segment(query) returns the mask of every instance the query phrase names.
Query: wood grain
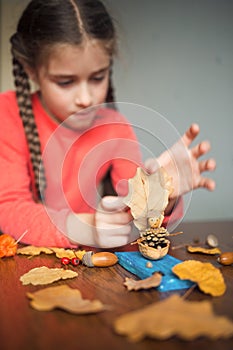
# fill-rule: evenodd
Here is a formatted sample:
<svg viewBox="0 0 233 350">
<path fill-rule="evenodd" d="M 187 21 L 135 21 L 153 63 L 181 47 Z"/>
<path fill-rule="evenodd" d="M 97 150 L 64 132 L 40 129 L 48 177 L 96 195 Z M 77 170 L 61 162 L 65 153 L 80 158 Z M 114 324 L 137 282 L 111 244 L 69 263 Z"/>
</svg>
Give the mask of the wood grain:
<svg viewBox="0 0 233 350">
<path fill-rule="evenodd" d="M 61 267 L 60 261 L 54 256 L 43 254 L 37 257 L 29 258 L 21 255 L 10 258 L 0 259 L 0 284 L 1 288 L 0 309 L 0 350 L 20 350 L 25 349 L 42 350 L 62 350 L 66 349 L 79 350 L 147 350 L 154 349 L 173 350 L 192 349 L 205 350 L 209 347 L 213 350 L 232 350 L 233 339 L 213 341 L 201 338 L 189 343 L 182 341 L 175 337 L 166 341 L 159 341 L 148 339 L 135 344 L 128 342 L 126 338 L 115 334 L 113 330 L 113 323 L 117 316 L 132 310 L 138 309 L 144 306 L 167 297 L 171 292 L 159 292 L 155 289 L 129 292 L 123 284 L 125 277 L 135 277 L 118 265 L 102 268 L 96 267 L 91 268 L 81 265 L 70 268 L 79 273 L 78 277 L 72 280 L 56 282 L 52 285 L 65 284 L 80 290 L 84 298 L 91 299 L 98 299 L 109 306 L 109 310 L 93 315 L 72 315 L 60 310 L 56 310 L 49 312 L 40 312 L 32 309 L 26 296 L 26 292 L 33 292 L 45 286 L 23 286 L 19 279 L 21 275 L 33 268 L 41 266 L 56 267 Z M 176 250 L 170 249 L 170 254 L 182 260 L 193 259 L 211 262 L 221 269 L 227 285 L 227 290 L 224 296 L 214 298 L 200 292 L 197 288 L 188 296 L 188 300 L 211 300 L 216 313 L 233 319 L 233 266 L 221 266 L 217 261 L 216 256 L 208 256 L 201 254 L 189 254 L 184 247 Z M 172 238 L 172 246 L 187 242 L 191 243 L 193 239 L 199 237 L 200 241 L 204 243 L 206 234 L 212 233 L 217 234 L 222 251 L 233 251 L 233 221 L 228 222 L 194 223 L 181 224 L 178 229 L 185 231 L 183 235 Z M 183 295 L 185 290 L 175 292 Z"/>
</svg>

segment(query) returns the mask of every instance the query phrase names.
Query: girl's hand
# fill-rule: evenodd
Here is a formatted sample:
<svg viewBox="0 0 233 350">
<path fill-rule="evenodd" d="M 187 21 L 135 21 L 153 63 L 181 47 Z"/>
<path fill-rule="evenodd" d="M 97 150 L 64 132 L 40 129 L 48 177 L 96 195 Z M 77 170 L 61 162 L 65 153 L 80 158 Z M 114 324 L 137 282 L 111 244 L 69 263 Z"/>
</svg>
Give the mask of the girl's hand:
<svg viewBox="0 0 233 350">
<path fill-rule="evenodd" d="M 122 197 L 112 196 L 103 197 L 96 212 L 95 217 L 96 239 L 97 246 L 104 248 L 111 248 L 120 246 L 125 245 L 137 238 L 138 238 L 138 233 L 136 233 L 137 237 L 134 238 L 135 231 L 133 234 L 133 225 L 131 225 L 133 219 L 129 211 L 127 211 L 128 208 L 124 205 Z"/>
<path fill-rule="evenodd" d="M 191 148 L 190 146 L 200 132 L 199 126 L 196 124 L 192 124 L 188 130 L 184 134 L 171 148 L 164 152 L 156 159 L 148 159 L 145 163 L 145 169 L 150 173 L 155 172 L 159 166 L 163 167 L 173 179 L 173 184 L 174 190 L 169 199 L 174 199 L 192 190 L 199 188 L 205 188 L 211 191 L 215 190 L 215 183 L 213 179 L 203 176 L 202 173 L 208 171 L 213 171 L 216 166 L 215 159 L 199 160 L 200 157 L 208 153 L 210 149 L 210 144 L 206 140 Z"/>
</svg>

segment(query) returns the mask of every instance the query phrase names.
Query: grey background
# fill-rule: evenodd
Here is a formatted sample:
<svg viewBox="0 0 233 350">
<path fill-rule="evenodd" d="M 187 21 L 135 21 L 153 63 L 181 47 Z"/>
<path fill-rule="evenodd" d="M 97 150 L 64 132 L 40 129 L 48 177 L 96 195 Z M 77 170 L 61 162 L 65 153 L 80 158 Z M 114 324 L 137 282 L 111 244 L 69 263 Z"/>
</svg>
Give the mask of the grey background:
<svg viewBox="0 0 233 350">
<path fill-rule="evenodd" d="M 194 122 L 200 123 L 201 133 L 197 140 L 208 139 L 212 145 L 211 156 L 215 157 L 218 165 L 213 177 L 217 183 L 216 190 L 212 193 L 205 190 L 197 190 L 190 196 L 186 196 L 186 209 L 185 220 L 233 219 L 233 188 L 232 184 L 233 174 L 233 143 L 232 139 L 233 115 L 233 0 L 104 0 L 115 19 L 119 34 L 120 51 L 114 65 L 114 78 L 117 101 L 123 102 L 119 106 L 133 124 L 140 140 L 145 158 L 148 154 L 158 155 L 163 148 L 168 146 Z M 1 0 L 1 61 L 0 72 L 1 92 L 12 87 L 10 57 L 9 52 L 8 37 L 14 29 L 18 14 L 28 1 L 10 0 L 12 1 Z M 161 121 L 165 128 L 160 129 L 158 125 Z"/>
</svg>

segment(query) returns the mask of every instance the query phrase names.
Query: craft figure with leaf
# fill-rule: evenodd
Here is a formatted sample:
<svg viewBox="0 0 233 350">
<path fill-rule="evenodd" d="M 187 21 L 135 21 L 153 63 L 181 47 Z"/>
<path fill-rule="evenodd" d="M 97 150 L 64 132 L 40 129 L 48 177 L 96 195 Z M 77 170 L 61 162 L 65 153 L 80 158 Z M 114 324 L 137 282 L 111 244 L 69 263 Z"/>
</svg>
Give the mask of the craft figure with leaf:
<svg viewBox="0 0 233 350">
<path fill-rule="evenodd" d="M 128 180 L 129 188 L 129 192 L 123 202 L 131 209 L 131 213 L 134 219 L 134 224 L 139 229 L 141 238 L 136 242 L 138 243 L 140 252 L 147 258 L 154 259 L 158 259 L 166 255 L 168 251 L 170 242 L 166 237 L 169 233 L 165 228 L 161 227 L 164 217 L 164 213 L 169 201 L 169 195 L 173 192 L 172 179 L 163 168 L 159 168 L 158 171 L 152 174 L 148 175 L 142 168 L 138 167 L 136 174 L 134 177 Z"/>
</svg>

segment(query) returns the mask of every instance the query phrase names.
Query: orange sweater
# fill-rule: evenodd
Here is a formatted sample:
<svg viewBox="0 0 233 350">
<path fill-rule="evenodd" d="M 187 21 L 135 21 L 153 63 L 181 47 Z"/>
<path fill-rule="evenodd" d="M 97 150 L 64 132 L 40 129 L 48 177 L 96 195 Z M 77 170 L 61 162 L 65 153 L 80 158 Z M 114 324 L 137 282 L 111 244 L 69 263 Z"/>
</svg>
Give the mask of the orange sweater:
<svg viewBox="0 0 233 350">
<path fill-rule="evenodd" d="M 44 204 L 36 202 L 33 197 L 34 179 L 30 161 L 28 147 L 14 92 L 10 91 L 0 94 L 0 114 L 1 118 L 0 141 L 0 231 L 7 233 L 17 239 L 21 236 L 24 231 L 29 230 L 20 242 L 40 246 L 74 247 L 66 236 L 66 218 L 71 210 L 77 213 L 91 213 L 95 211 L 96 206 L 99 195 L 98 187 L 106 173 L 110 169 L 113 184 L 118 194 L 122 196 L 127 194 L 128 188 L 126 180 L 135 175 L 136 168 L 142 165 L 139 146 L 132 128 L 121 114 L 111 109 L 100 109 L 97 114 L 98 116 L 90 129 L 83 133 L 71 130 L 59 125 L 48 116 L 44 110 L 36 93 L 32 94 L 32 101 L 35 118 L 41 142 L 47 185 Z M 165 218 L 164 223 L 173 222 L 182 217 L 182 201 L 179 201 L 171 216 Z"/>
<path fill-rule="evenodd" d="M 119 195 L 127 195 L 126 181 L 121 181 L 134 176 L 137 166 L 141 166 L 141 156 L 135 134 L 124 117 L 118 112 L 108 109 L 102 109 L 98 111 L 98 116 L 90 129 L 83 133 L 70 130 L 54 122 L 45 112 L 36 93 L 32 97 L 33 109 L 41 142 L 47 185 L 45 196 L 45 205 L 36 202 L 33 198 L 32 191 L 34 179 L 29 158 L 29 152 L 14 92 L 10 91 L 0 94 L 0 113 L 1 117 L 0 140 L 1 144 L 0 157 L 0 230 L 11 235 L 17 240 L 25 230 L 29 230 L 22 240 L 22 242 L 39 246 L 53 246 L 68 247 L 72 246 L 66 236 L 66 218 L 71 209 L 77 213 L 87 213 L 94 212 L 98 195 L 98 186 L 108 170 L 111 169 L 111 175 L 113 183 Z"/>
</svg>

